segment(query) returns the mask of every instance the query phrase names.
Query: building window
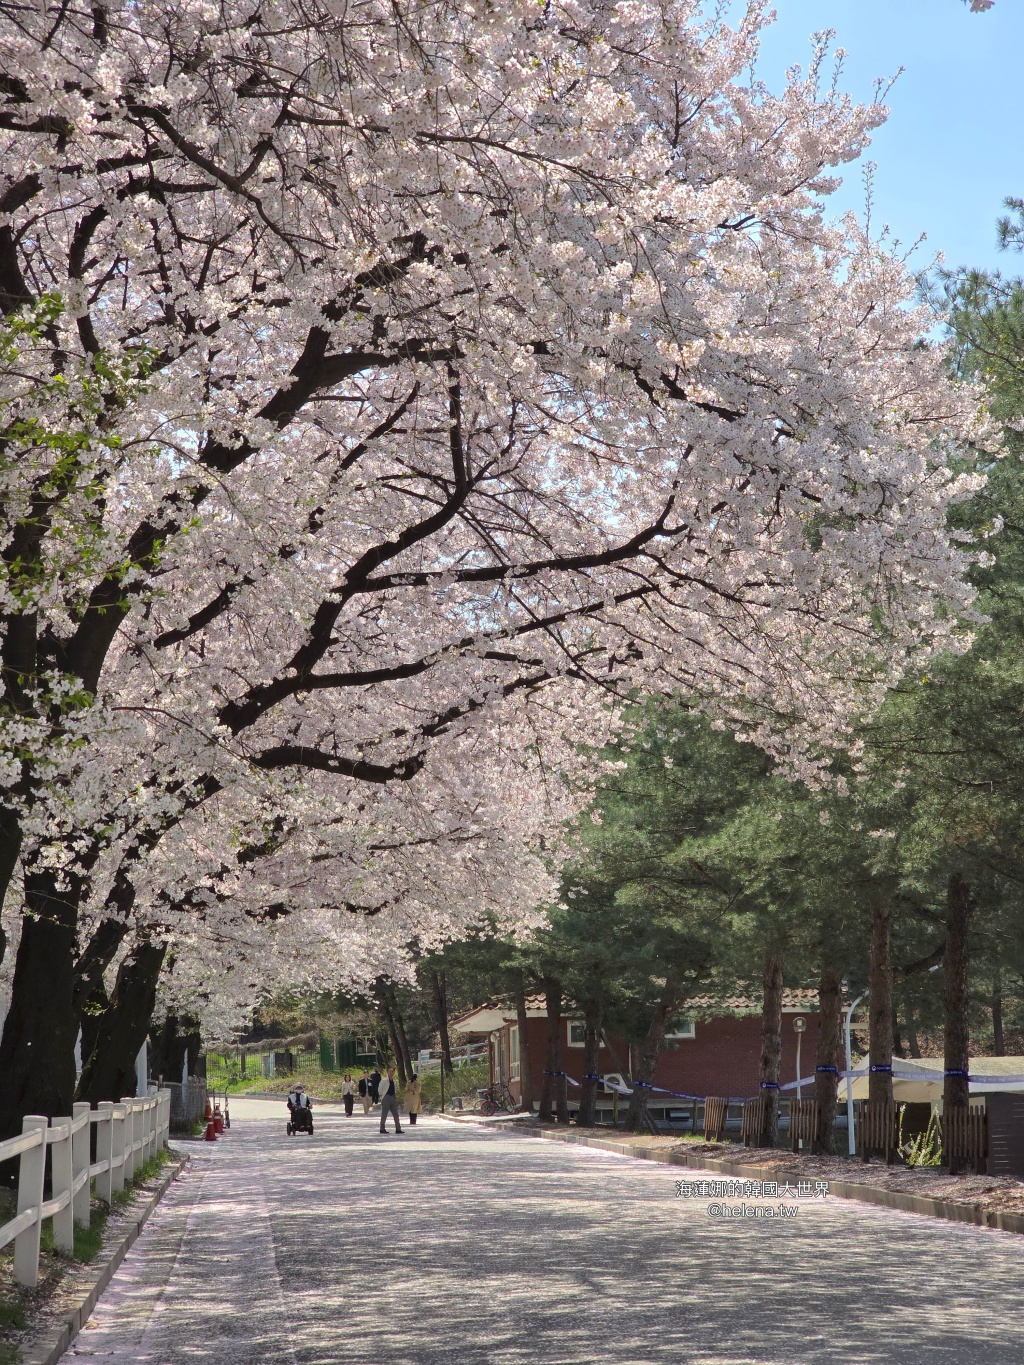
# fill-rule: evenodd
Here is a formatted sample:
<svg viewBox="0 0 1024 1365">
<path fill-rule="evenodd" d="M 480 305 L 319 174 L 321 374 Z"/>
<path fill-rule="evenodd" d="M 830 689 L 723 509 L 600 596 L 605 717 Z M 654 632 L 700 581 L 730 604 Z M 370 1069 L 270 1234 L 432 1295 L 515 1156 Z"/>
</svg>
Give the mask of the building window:
<svg viewBox="0 0 1024 1365">
<path fill-rule="evenodd" d="M 585 1046 L 585 1025 L 583 1021 L 575 1020 L 567 1020 L 567 1039 L 569 1047 L 574 1047 L 581 1048 Z"/>
<path fill-rule="evenodd" d="M 695 1025 L 693 1021 L 682 1016 L 675 1016 L 669 1023 L 666 1032 L 666 1039 L 672 1040 L 683 1039 L 695 1039 Z"/>
<path fill-rule="evenodd" d="M 521 1073 L 519 1043 L 519 1031 L 518 1026 L 514 1026 L 510 1029 L 509 1038 L 510 1070 L 510 1080 L 515 1081 L 520 1080 Z"/>
</svg>

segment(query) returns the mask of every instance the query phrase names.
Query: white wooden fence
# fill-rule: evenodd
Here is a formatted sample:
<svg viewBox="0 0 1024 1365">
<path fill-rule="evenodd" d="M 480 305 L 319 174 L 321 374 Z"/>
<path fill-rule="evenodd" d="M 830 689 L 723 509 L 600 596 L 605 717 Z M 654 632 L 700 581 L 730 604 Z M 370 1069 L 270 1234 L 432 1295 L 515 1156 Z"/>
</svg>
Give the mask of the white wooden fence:
<svg viewBox="0 0 1024 1365">
<path fill-rule="evenodd" d="M 74 1103 L 74 1115 L 49 1121 L 43 1116 L 25 1116 L 22 1135 L 0 1143 L 0 1162 L 20 1157 L 16 1217 L 0 1226 L 0 1249 L 14 1240 L 14 1278 L 24 1286 L 35 1287 L 38 1281 L 41 1228 L 44 1219 L 53 1218 L 54 1249 L 72 1254 L 74 1224 L 88 1225 L 90 1216 L 90 1180 L 95 1176 L 97 1198 L 109 1203 L 113 1192 L 123 1190 L 139 1168 L 167 1144 L 170 1113 L 170 1092 L 153 1088 L 147 1097 L 122 1099 L 119 1103 L 103 1102 L 94 1110 L 86 1103 Z M 43 1198 L 47 1147 L 51 1150 L 51 1198 Z M 96 1125 L 96 1163 L 91 1163 L 90 1125 Z"/>
</svg>

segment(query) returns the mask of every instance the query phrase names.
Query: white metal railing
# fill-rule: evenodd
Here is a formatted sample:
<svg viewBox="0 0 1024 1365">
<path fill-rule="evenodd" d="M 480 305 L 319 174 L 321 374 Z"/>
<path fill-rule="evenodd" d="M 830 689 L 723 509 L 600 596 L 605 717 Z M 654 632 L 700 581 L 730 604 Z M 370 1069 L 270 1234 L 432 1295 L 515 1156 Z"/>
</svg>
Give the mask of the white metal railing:
<svg viewBox="0 0 1024 1365">
<path fill-rule="evenodd" d="M 488 1053 L 488 1043 L 469 1044 L 451 1050 L 452 1065 L 455 1069 L 470 1064 L 474 1061 L 485 1059 Z M 427 1059 L 419 1059 L 413 1062 L 417 1072 L 424 1072 L 440 1068 L 441 1064 L 441 1057 L 439 1052 Z"/>
<path fill-rule="evenodd" d="M 94 1110 L 86 1103 L 75 1103 L 72 1116 L 53 1119 L 29 1115 L 24 1118 L 22 1135 L 0 1143 L 0 1162 L 20 1157 L 16 1216 L 0 1227 L 0 1249 L 14 1240 L 14 1280 L 28 1287 L 37 1286 L 42 1222 L 52 1217 L 54 1248 L 72 1254 L 75 1223 L 88 1226 L 90 1214 L 90 1180 L 95 1177 L 97 1198 L 109 1203 L 114 1192 L 123 1190 L 138 1169 L 168 1143 L 171 1092 L 153 1088 L 148 1096 L 102 1103 Z M 51 1198 L 45 1199 L 46 1148 L 51 1148 Z M 90 1162 L 92 1124 L 96 1127 L 96 1162 Z"/>
</svg>

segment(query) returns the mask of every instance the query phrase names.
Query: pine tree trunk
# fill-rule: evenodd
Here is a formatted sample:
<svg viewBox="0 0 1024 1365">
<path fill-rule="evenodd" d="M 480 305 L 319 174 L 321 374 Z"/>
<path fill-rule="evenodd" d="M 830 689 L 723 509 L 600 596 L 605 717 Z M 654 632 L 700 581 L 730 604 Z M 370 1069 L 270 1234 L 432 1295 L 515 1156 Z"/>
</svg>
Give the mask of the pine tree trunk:
<svg viewBox="0 0 1024 1365">
<path fill-rule="evenodd" d="M 632 1078 L 632 1089 L 625 1124 L 627 1131 L 641 1132 L 646 1119 L 649 1098 L 658 1060 L 664 1047 L 665 1034 L 670 1020 L 678 1011 L 682 1003 L 682 997 L 677 983 L 669 977 L 665 983 L 652 1017 Z"/>
<path fill-rule="evenodd" d="M 20 1134 L 23 1116 L 30 1113 L 53 1117 L 70 1113 L 75 1089 L 75 1046 L 79 1027 L 74 1005 L 74 964 L 76 949 L 78 887 L 60 888 L 47 869 L 25 876 L 26 915 L 23 919 L 14 970 L 11 1001 L 0 1042 L 0 1140 Z"/>
<path fill-rule="evenodd" d="M 524 982 L 522 973 L 517 973 L 514 991 L 518 1029 L 520 1069 L 520 1088 L 521 1094 L 520 1107 L 522 1112 L 532 1113 L 534 1100 L 532 1071 L 529 1047 L 528 1024 L 528 1016 Z"/>
<path fill-rule="evenodd" d="M 431 967 L 428 971 L 440 1044 L 442 1067 L 447 1074 L 453 1074 L 448 1019 L 446 980 L 443 972 Z"/>
<path fill-rule="evenodd" d="M 760 1093 L 766 1099 L 764 1124 L 758 1146 L 773 1147 L 777 1144 L 779 1116 L 779 1086 L 781 1066 L 781 1046 L 783 967 L 781 958 L 770 949 L 765 955 L 763 982 L 762 1044 L 759 1071 Z"/>
<path fill-rule="evenodd" d="M 379 988 L 377 994 L 380 1012 L 384 1022 L 394 1059 L 400 1085 L 404 1088 L 408 1080 L 405 1069 L 405 1065 L 397 1030 L 395 1018 L 390 1004 L 390 994 L 385 988 Z"/>
<path fill-rule="evenodd" d="M 894 1005 L 892 1013 L 893 1053 L 895 1058 L 904 1058 L 907 1054 L 903 1043 L 901 1027 L 896 1006 Z"/>
<path fill-rule="evenodd" d="M 588 1127 L 595 1127 L 597 1090 L 598 1082 L 596 1078 L 599 1061 L 601 1026 L 601 1011 L 597 1006 L 589 1005 L 585 1010 L 583 1073 L 581 1084 L 580 1102 L 576 1120 L 577 1126 Z"/>
<path fill-rule="evenodd" d="M 891 907 L 879 887 L 872 888 L 869 962 L 869 1101 L 893 1104 L 892 1064 L 893 1050 L 893 977 L 891 953 Z"/>
<path fill-rule="evenodd" d="M 1002 999 L 1001 972 L 997 969 L 994 977 L 992 1002 L 993 1038 L 993 1055 L 1000 1056 L 1005 1055 L 1005 1044 Z"/>
<path fill-rule="evenodd" d="M 821 1152 L 831 1155 L 835 1152 L 836 1132 L 835 1127 L 840 1060 L 842 1055 L 842 982 L 839 972 L 832 966 L 822 966 L 819 984 L 819 1015 L 816 1053 L 815 1098 L 819 1105 L 820 1119 L 818 1146 Z M 833 1069 L 823 1071 L 823 1067 Z"/>
<path fill-rule="evenodd" d="M 945 1016 L 944 1051 L 944 1109 L 968 1105 L 969 1083 L 967 1074 L 969 1066 L 968 963 L 968 931 L 973 907 L 970 886 L 959 871 L 949 876 L 947 891 L 946 940 L 944 994 Z M 960 1071 L 961 1075 L 949 1075 L 949 1071 Z"/>
<path fill-rule="evenodd" d="M 101 1017 L 94 1047 L 90 1056 L 84 1060 L 83 1072 L 79 1082 L 77 1098 L 94 1106 L 103 1101 L 115 1101 L 136 1091 L 136 1058 L 150 1030 L 160 974 L 167 951 L 167 943 L 140 942 L 120 965 L 109 1008 Z"/>
<path fill-rule="evenodd" d="M 916 1029 L 916 1020 L 912 1010 L 908 1005 L 905 1012 L 906 1016 L 905 1025 L 906 1029 L 909 1055 L 911 1059 L 920 1059 L 922 1055 Z"/>
<path fill-rule="evenodd" d="M 415 1071 L 404 1023 L 404 1018 L 396 995 L 392 990 L 391 1006 L 395 1024 L 397 1038 L 402 1056 L 407 1078 L 411 1079 Z"/>
</svg>

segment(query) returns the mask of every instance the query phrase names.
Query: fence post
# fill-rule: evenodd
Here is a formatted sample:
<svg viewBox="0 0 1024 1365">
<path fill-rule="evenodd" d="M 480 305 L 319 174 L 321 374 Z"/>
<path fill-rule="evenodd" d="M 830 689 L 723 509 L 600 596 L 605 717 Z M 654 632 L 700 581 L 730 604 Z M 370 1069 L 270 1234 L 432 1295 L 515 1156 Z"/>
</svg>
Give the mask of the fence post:
<svg viewBox="0 0 1024 1365">
<path fill-rule="evenodd" d="M 67 1206 L 53 1214 L 53 1238 L 55 1250 L 72 1256 L 74 1247 L 73 1225 L 74 1215 L 72 1200 L 73 1178 L 73 1161 L 71 1128 L 72 1116 L 54 1118 L 50 1133 L 66 1127 L 66 1137 L 56 1138 L 51 1142 L 51 1199 L 58 1199 L 66 1192 L 68 1196 Z"/>
<path fill-rule="evenodd" d="M 119 1192 L 124 1190 L 125 1152 L 125 1142 L 127 1130 L 127 1113 L 123 1102 L 112 1106 L 112 1191 Z"/>
<path fill-rule="evenodd" d="M 18 1199 L 18 1214 L 34 1208 L 36 1217 L 30 1227 L 18 1234 L 15 1240 L 13 1272 L 15 1281 L 32 1289 L 37 1285 L 41 1226 L 41 1209 L 43 1201 L 46 1150 L 45 1133 L 49 1123 L 46 1117 L 30 1115 L 23 1118 L 23 1135 L 41 1129 L 41 1140 L 38 1145 L 21 1154 L 19 1166 Z"/>
<path fill-rule="evenodd" d="M 72 1159 L 74 1179 L 76 1186 L 84 1171 L 84 1178 L 74 1194 L 73 1207 L 74 1222 L 87 1227 L 90 1222 L 91 1185 L 89 1176 L 91 1143 L 91 1106 L 86 1102 L 78 1102 L 73 1105 L 73 1112 L 76 1120 L 80 1120 L 83 1114 L 87 1116 L 78 1131 L 74 1132 L 72 1138 Z"/>
<path fill-rule="evenodd" d="M 131 1097 L 122 1097 L 121 1103 L 125 1108 L 124 1127 L 124 1158 L 123 1173 L 124 1185 L 129 1184 L 134 1173 L 134 1155 L 133 1151 L 134 1135 L 134 1105 Z"/>
<path fill-rule="evenodd" d="M 110 1205 L 113 1188 L 113 1141 L 114 1107 L 112 1102 L 100 1102 L 97 1106 L 97 1139 L 96 1146 L 97 1164 L 101 1166 L 106 1162 L 106 1170 L 98 1172 L 96 1179 L 96 1197 Z"/>
</svg>

